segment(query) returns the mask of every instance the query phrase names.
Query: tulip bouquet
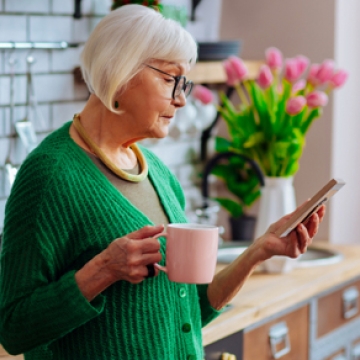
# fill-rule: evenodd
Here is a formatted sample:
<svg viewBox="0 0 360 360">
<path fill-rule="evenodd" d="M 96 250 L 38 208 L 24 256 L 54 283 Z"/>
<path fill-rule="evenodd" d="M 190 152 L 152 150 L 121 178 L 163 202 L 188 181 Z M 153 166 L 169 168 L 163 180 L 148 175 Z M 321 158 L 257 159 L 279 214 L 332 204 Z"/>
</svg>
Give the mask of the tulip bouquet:
<svg viewBox="0 0 360 360">
<path fill-rule="evenodd" d="M 310 64 L 309 59 L 301 55 L 288 59 L 284 61 L 281 52 L 275 48 L 268 48 L 266 52 L 266 61 L 260 68 L 257 79 L 253 80 L 248 79 L 248 70 L 240 58 L 233 56 L 229 57 L 223 64 L 227 77 L 227 84 L 235 88 L 241 103 L 236 107 L 224 93 L 220 93 L 221 105 L 218 110 L 228 126 L 230 140 L 218 137 L 216 141 L 216 151 L 221 152 L 230 151 L 248 156 L 257 162 L 266 177 L 286 177 L 293 176 L 298 170 L 307 132 L 315 120 L 321 116 L 324 107 L 328 101 L 328 96 L 332 90 L 338 88 L 344 84 L 348 76 L 347 71 L 336 69 L 333 60 L 326 60 L 321 64 Z M 242 205 L 250 205 L 259 195 L 255 176 L 248 173 L 244 175 L 247 182 L 249 198 L 246 203 L 235 203 L 225 199 L 220 199 L 223 206 L 232 214 L 242 214 Z M 214 174 L 226 181 L 230 191 L 234 193 L 234 184 L 229 184 L 229 167 L 224 166 L 215 169 Z"/>
</svg>

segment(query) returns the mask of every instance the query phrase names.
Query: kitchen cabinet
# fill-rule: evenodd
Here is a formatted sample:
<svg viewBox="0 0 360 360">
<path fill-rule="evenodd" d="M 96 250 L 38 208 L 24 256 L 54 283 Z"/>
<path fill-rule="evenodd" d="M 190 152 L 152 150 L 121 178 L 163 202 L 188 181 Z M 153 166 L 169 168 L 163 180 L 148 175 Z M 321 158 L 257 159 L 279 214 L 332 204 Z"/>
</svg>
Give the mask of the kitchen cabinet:
<svg viewBox="0 0 360 360">
<path fill-rule="evenodd" d="M 333 331 L 360 316 L 359 305 L 360 281 L 357 281 L 319 298 L 317 301 L 317 311 L 318 315 L 317 330 L 317 339 Z"/>
<path fill-rule="evenodd" d="M 340 251 L 344 256 L 344 260 L 336 264 L 310 268 L 296 269 L 287 274 L 268 274 L 256 273 L 251 276 L 237 296 L 232 300 L 232 307 L 203 329 L 203 335 L 205 350 L 212 346 L 217 358 L 206 357 L 206 360 L 218 360 L 224 352 L 238 351 L 236 360 L 271 360 L 275 359 L 292 360 L 360 360 L 360 268 L 358 264 L 360 256 L 360 246 L 333 245 L 325 243 L 318 243 L 322 247 Z M 217 344 L 224 344 L 234 332 L 239 334 L 232 347 L 221 346 L 221 352 L 213 348 Z M 216 270 L 218 271 L 225 266 L 221 265 Z"/>
<path fill-rule="evenodd" d="M 243 344 L 244 342 L 243 360 L 261 360 L 280 359 L 287 360 L 308 360 L 309 336 L 309 306 L 305 305 L 295 310 L 259 325 L 258 324 L 245 330 Z"/>
</svg>

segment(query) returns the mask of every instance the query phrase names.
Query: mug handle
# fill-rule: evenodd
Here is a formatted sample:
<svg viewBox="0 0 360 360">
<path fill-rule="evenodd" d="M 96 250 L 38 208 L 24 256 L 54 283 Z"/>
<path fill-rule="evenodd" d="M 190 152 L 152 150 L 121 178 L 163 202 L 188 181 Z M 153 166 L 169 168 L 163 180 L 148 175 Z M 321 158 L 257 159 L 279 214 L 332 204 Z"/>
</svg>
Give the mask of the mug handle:
<svg viewBox="0 0 360 360">
<path fill-rule="evenodd" d="M 157 269 L 162 271 L 166 273 L 168 272 L 167 268 L 164 266 L 159 265 L 161 264 L 155 263 L 154 262 L 154 267 L 158 268 Z M 155 235 L 154 238 L 162 237 L 162 236 L 166 237 L 167 235 L 167 233 L 166 232 L 162 232 L 162 233 Z"/>
</svg>

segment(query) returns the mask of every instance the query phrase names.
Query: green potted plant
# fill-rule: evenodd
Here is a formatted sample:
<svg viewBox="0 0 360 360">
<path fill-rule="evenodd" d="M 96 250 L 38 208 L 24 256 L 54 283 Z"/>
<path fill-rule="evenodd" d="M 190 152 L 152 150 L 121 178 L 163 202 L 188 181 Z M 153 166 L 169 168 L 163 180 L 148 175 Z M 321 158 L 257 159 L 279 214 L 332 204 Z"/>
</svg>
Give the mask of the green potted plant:
<svg viewBox="0 0 360 360">
<path fill-rule="evenodd" d="M 188 18 L 187 9 L 185 6 L 179 6 L 167 4 L 161 4 L 161 0 L 113 0 L 112 7 L 111 5 L 111 10 L 114 10 L 119 7 L 130 4 L 136 4 L 144 6 L 151 7 L 160 12 L 165 18 L 169 18 L 174 20 L 180 23 L 184 27 L 186 26 Z"/>
<path fill-rule="evenodd" d="M 240 58 L 232 56 L 223 63 L 228 85 L 234 87 L 241 103 L 235 106 L 224 93 L 220 93 L 221 105 L 217 108 L 228 127 L 229 138 L 216 138 L 216 151 L 220 153 L 229 151 L 247 156 L 257 162 L 265 176 L 265 186 L 263 187 L 255 236 L 261 235 L 267 228 L 269 224 L 288 212 L 292 211 L 296 206 L 292 180 L 299 168 L 299 162 L 304 148 L 306 135 L 313 122 L 321 116 L 323 108 L 327 103 L 329 93 L 344 84 L 348 76 L 345 70 L 336 70 L 332 60 L 326 60 L 321 64 L 310 64 L 309 59 L 301 55 L 284 61 L 281 52 L 274 47 L 266 50 L 266 61 L 261 67 L 257 79 L 248 79 L 246 66 Z M 249 173 L 246 178 L 249 183 L 235 183 L 236 175 L 231 175 L 232 171 L 245 173 L 243 169 L 238 170 L 233 162 L 215 169 L 213 173 L 223 180 L 231 192 L 243 195 L 242 189 L 248 188 L 249 194 L 243 204 L 250 205 L 259 196 L 257 178 Z M 217 200 L 232 216 L 241 213 L 238 206 L 228 199 Z M 283 197 L 283 206 L 278 204 Z"/>
<path fill-rule="evenodd" d="M 114 10 L 119 7 L 130 4 L 136 4 L 145 6 L 152 7 L 157 10 L 160 10 L 162 6 L 160 3 L 160 0 L 117 0 L 113 0 L 112 7 L 111 5 L 111 10 Z"/>
</svg>

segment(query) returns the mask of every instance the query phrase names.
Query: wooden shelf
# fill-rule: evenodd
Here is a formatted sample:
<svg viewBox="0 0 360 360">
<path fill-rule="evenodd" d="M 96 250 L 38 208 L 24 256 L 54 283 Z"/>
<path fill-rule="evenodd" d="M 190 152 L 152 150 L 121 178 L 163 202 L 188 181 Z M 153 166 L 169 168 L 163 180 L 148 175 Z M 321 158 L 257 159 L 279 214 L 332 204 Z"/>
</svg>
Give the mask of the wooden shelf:
<svg viewBox="0 0 360 360">
<path fill-rule="evenodd" d="M 197 63 L 194 67 L 189 73 L 187 77 L 197 84 L 205 83 L 209 84 L 214 83 L 226 83 L 226 76 L 225 72 L 223 68 L 222 61 L 211 61 L 209 62 L 201 62 Z M 261 61 L 244 61 L 249 71 L 249 78 L 252 79 L 258 76 L 260 66 L 264 63 Z"/>
</svg>

